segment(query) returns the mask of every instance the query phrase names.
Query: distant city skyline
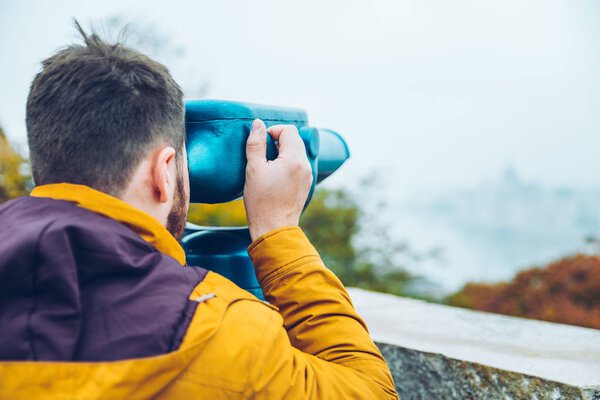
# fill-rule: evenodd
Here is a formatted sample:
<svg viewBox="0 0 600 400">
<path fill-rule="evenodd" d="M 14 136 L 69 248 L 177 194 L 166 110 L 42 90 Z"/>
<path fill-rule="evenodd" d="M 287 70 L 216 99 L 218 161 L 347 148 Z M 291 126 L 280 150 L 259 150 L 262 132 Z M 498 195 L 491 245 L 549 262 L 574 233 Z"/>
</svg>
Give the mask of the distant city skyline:
<svg viewBox="0 0 600 400">
<path fill-rule="evenodd" d="M 70 18 L 77 17 L 85 27 L 115 17 L 153 26 L 185 54 L 185 65 L 169 65 L 186 88 L 207 81 L 206 93 L 211 97 L 306 108 L 314 124 L 340 131 L 350 143 L 353 159 L 330 181 L 332 185 L 345 185 L 367 172 L 380 171 L 389 196 L 429 188 L 449 188 L 473 185 L 495 176 L 509 164 L 531 179 L 555 186 L 599 186 L 600 106 L 600 1 L 549 0 L 480 2 L 474 1 L 329 1 L 278 2 L 274 0 L 205 2 L 117 1 L 90 2 L 63 0 L 0 3 L 0 54 L 4 55 L 0 77 L 0 123 L 12 141 L 25 145 L 24 108 L 28 87 L 42 60 L 61 46 L 78 41 Z"/>
</svg>

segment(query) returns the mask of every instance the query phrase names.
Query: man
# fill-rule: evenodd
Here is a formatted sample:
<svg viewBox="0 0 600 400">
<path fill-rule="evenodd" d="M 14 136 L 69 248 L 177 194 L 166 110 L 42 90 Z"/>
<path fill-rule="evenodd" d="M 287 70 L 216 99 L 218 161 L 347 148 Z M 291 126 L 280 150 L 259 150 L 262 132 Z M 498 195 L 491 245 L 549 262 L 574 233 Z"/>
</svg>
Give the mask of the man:
<svg viewBox="0 0 600 400">
<path fill-rule="evenodd" d="M 182 93 L 164 66 L 120 44 L 108 45 L 95 34 L 87 35 L 77 26 L 86 44 L 69 46 L 43 62 L 43 70 L 34 78 L 28 100 L 26 118 L 33 177 L 37 185 L 31 195 L 2 204 L 0 211 L 0 397 L 14 399 L 164 398 L 168 399 L 397 398 L 385 359 L 371 341 L 364 323 L 356 313 L 342 284 L 325 266 L 297 224 L 311 183 L 311 172 L 300 137 L 293 126 L 273 126 L 267 131 L 261 120 L 254 121 L 247 143 L 246 185 L 244 196 L 252 242 L 248 250 L 268 303 L 262 302 L 218 274 L 185 266 L 185 256 L 178 242 L 185 224 L 189 198 Z M 266 160 L 266 134 L 279 141 L 279 157 L 271 163 Z"/>
</svg>

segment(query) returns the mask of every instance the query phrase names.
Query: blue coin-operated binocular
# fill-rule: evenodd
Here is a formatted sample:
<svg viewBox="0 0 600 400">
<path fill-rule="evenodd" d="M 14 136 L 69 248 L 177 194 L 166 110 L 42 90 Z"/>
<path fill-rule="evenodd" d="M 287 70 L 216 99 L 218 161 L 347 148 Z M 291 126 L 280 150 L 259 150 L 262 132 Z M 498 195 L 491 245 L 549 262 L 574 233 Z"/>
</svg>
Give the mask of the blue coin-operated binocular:
<svg viewBox="0 0 600 400">
<path fill-rule="evenodd" d="M 313 182 L 307 204 L 310 200 L 315 186 L 333 173 L 349 158 L 349 150 L 343 138 L 334 131 L 309 127 L 306 112 L 298 109 L 259 105 L 236 102 L 211 100 L 188 100 L 185 104 L 188 163 L 189 167 L 192 203 L 205 203 L 212 204 L 232 201 L 242 196 L 245 180 L 246 156 L 245 148 L 253 119 L 260 118 L 268 125 L 290 124 L 296 126 L 304 143 L 313 174 Z M 259 298 L 264 299 L 247 251 L 251 242 L 248 227 L 203 227 L 188 223 L 181 242 L 186 254 L 188 264 L 203 267 L 221 274 Z M 267 139 L 267 159 L 274 160 L 277 156 L 277 146 L 268 134 Z"/>
</svg>

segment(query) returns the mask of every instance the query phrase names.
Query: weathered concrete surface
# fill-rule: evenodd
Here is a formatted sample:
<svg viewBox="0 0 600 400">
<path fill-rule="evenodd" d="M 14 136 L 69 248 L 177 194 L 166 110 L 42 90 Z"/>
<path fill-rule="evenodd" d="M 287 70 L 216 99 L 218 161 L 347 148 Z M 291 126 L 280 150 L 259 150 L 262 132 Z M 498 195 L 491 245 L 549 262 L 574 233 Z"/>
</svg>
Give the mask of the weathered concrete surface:
<svg viewBox="0 0 600 400">
<path fill-rule="evenodd" d="M 600 330 L 596 330 L 503 316 L 426 303 L 420 301 L 351 288 L 349 292 L 358 311 L 368 324 L 371 334 L 388 361 L 402 400 L 415 399 L 589 399 L 600 400 Z"/>
<path fill-rule="evenodd" d="M 556 400 L 561 399 L 573 399 L 596 400 L 600 399 L 600 389 L 588 388 L 583 388 L 514 372 L 506 371 L 476 363 L 449 358 L 440 354 L 430 353 L 408 349 L 399 346 L 381 343 L 377 343 L 389 364 L 396 384 L 396 388 L 402 400 L 417 399 L 548 399 Z"/>
</svg>

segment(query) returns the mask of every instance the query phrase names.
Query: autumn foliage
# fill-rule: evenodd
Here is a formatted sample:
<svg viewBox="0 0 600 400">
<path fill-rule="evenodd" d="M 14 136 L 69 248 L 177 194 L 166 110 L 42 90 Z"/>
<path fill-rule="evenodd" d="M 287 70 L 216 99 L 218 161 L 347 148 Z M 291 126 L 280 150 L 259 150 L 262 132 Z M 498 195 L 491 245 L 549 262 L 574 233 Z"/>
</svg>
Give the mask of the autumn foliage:
<svg viewBox="0 0 600 400">
<path fill-rule="evenodd" d="M 245 226 L 247 223 L 245 208 L 242 200 L 241 199 L 230 202 L 218 204 L 190 204 L 188 216 L 188 221 L 203 226 Z"/>
<path fill-rule="evenodd" d="M 28 194 L 28 184 L 30 179 L 28 174 L 23 170 L 26 165 L 26 160 L 17 152 L 12 148 L 5 135 L 0 127 L 0 203 L 16 197 L 22 196 Z"/>
<path fill-rule="evenodd" d="M 509 315 L 600 329 L 600 256 L 579 254 L 559 260 L 543 268 L 535 268 L 520 272 L 510 283 L 487 284 L 469 283 L 460 291 L 449 298 L 447 303 L 457 306 Z"/>
</svg>

